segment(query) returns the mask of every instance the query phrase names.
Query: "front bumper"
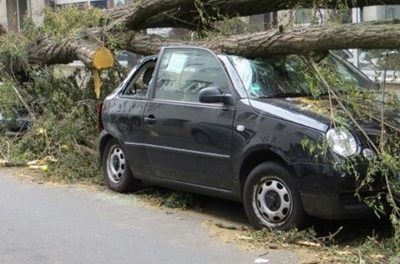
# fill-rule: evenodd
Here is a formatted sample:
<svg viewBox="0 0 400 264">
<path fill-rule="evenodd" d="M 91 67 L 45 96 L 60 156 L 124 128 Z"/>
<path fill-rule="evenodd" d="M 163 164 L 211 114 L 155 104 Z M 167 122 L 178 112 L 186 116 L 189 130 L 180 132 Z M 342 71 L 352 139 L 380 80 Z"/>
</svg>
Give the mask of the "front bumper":
<svg viewBox="0 0 400 264">
<path fill-rule="evenodd" d="M 336 196 L 330 196 L 310 194 L 302 194 L 302 199 L 305 210 L 307 214 L 318 217 L 326 219 L 335 220 L 354 219 L 371 217 L 374 215 L 374 211 L 364 203 L 358 200 L 358 198 L 354 196 L 354 192 L 352 193 L 342 193 Z M 348 197 L 344 200 L 341 200 L 343 196 Z"/>
<path fill-rule="evenodd" d="M 341 173 L 335 170 L 332 165 L 320 164 L 297 164 L 293 166 L 296 175 L 296 179 L 302 199 L 303 205 L 306 212 L 310 215 L 327 219 L 346 219 L 363 218 L 371 216 L 374 214 L 373 210 L 355 196 L 356 183 L 353 176 Z M 360 194 L 373 195 L 374 191 Z"/>
</svg>

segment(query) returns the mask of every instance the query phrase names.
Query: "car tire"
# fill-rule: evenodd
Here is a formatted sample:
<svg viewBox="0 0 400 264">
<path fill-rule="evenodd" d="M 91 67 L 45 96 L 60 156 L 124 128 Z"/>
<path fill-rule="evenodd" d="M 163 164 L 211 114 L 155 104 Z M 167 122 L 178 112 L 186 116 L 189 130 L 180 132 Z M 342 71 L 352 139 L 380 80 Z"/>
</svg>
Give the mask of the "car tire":
<svg viewBox="0 0 400 264">
<path fill-rule="evenodd" d="M 114 139 L 110 139 L 107 143 L 102 159 L 102 163 L 103 175 L 106 183 L 109 188 L 117 192 L 124 193 L 135 190 L 140 185 L 140 181 L 134 178 L 130 166 L 123 150 L 120 144 Z"/>
<path fill-rule="evenodd" d="M 264 162 L 253 169 L 250 173 L 244 185 L 243 200 L 245 211 L 250 223 L 257 229 L 266 228 L 274 230 L 286 231 L 293 228 L 304 228 L 307 223 L 307 217 L 304 211 L 300 194 L 292 177 L 286 168 L 275 162 Z"/>
</svg>

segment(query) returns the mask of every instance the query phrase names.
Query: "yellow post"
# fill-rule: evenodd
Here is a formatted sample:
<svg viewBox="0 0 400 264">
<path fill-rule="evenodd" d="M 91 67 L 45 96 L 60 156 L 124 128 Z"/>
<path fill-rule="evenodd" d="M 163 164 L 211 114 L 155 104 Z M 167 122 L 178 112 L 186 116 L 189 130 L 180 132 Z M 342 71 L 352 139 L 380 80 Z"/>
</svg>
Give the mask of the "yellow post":
<svg viewBox="0 0 400 264">
<path fill-rule="evenodd" d="M 95 90 L 96 98 L 99 99 L 101 95 L 101 90 L 102 82 L 101 80 L 99 71 L 95 69 L 93 69 L 94 86 Z"/>
<path fill-rule="evenodd" d="M 97 49 L 93 56 L 93 72 L 94 84 L 95 92 L 97 99 L 99 99 L 101 95 L 101 91 L 102 83 L 100 75 L 100 70 L 102 69 L 106 69 L 112 67 L 114 63 L 114 58 L 112 53 L 109 49 L 102 47 Z"/>
</svg>

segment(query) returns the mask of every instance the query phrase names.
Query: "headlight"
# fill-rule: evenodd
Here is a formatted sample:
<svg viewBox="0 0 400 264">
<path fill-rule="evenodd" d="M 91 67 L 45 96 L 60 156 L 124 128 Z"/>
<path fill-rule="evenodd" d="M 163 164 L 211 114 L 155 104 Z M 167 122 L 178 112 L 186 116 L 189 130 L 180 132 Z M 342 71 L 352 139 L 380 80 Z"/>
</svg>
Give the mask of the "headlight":
<svg viewBox="0 0 400 264">
<path fill-rule="evenodd" d="M 328 144 L 336 154 L 337 154 L 344 157 L 348 157 L 353 155 L 357 153 L 358 149 L 358 146 L 355 138 L 348 130 L 341 128 L 337 128 L 339 129 L 331 129 L 327 132 L 326 136 Z"/>
</svg>

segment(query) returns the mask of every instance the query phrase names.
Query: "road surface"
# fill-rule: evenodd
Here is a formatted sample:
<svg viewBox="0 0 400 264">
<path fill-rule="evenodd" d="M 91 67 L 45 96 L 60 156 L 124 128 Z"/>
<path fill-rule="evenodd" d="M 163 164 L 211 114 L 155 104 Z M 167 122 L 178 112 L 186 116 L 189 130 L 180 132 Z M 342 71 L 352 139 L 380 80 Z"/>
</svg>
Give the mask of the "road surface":
<svg viewBox="0 0 400 264">
<path fill-rule="evenodd" d="M 79 187 L 64 187 L 33 183 L 18 180 L 9 174 L 9 170 L 0 170 L 0 263 L 9 264 L 39 264 L 55 263 L 59 264 L 92 263 L 96 264 L 149 263 L 171 263 L 175 264 L 186 263 L 212 264 L 223 263 L 231 264 L 240 263 L 297 263 L 297 256 L 290 252 L 274 251 L 260 257 L 261 250 L 245 251 L 233 243 L 227 243 L 210 236 L 210 232 L 201 224 L 209 215 L 181 212 L 177 210 L 167 214 L 165 210 L 144 207 L 129 196 Z"/>
</svg>

